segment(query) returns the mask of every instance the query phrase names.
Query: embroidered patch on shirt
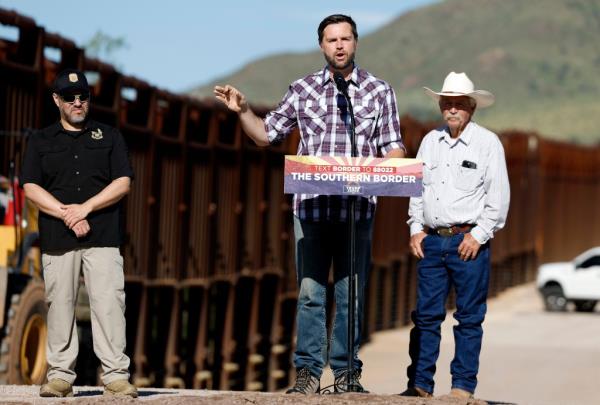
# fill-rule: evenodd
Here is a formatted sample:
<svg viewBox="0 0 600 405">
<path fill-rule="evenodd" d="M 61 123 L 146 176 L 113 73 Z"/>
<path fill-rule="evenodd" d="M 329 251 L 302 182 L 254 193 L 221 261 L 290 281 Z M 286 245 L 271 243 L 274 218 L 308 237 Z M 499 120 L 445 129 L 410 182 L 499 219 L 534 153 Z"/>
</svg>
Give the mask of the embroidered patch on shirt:
<svg viewBox="0 0 600 405">
<path fill-rule="evenodd" d="M 91 138 L 97 140 L 99 140 L 103 138 L 102 132 L 101 129 L 98 128 L 97 131 L 91 131 Z"/>
</svg>

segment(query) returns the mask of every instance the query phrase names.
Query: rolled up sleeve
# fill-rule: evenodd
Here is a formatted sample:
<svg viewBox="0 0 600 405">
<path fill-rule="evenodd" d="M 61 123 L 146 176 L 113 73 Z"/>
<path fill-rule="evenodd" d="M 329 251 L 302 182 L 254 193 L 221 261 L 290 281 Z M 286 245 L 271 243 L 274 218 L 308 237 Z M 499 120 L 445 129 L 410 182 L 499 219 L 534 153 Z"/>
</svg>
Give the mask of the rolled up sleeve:
<svg viewBox="0 0 600 405">
<path fill-rule="evenodd" d="M 297 98 L 291 85 L 276 109 L 268 113 L 264 120 L 264 124 L 268 139 L 271 144 L 280 142 L 290 133 L 294 130 L 297 125 L 297 116 L 295 107 Z"/>
</svg>

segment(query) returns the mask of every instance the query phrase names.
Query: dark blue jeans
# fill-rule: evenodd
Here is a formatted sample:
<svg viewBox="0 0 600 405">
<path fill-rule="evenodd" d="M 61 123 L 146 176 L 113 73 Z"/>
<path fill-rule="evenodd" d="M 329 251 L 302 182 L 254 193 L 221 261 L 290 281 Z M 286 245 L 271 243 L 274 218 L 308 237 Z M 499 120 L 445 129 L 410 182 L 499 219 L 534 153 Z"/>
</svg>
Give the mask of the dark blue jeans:
<svg viewBox="0 0 600 405">
<path fill-rule="evenodd" d="M 323 368 L 327 362 L 328 349 L 326 323 L 326 291 L 332 262 L 336 306 L 332 329 L 332 335 L 329 347 L 329 363 L 335 375 L 347 367 L 348 317 L 348 278 L 350 261 L 349 252 L 349 223 L 311 222 L 294 217 L 294 229 L 296 244 L 296 264 L 299 292 L 297 308 L 297 339 L 294 363 L 296 368 L 308 367 L 313 375 L 321 376 Z M 370 266 L 372 227 L 372 220 L 356 221 L 356 270 L 358 285 L 356 322 L 355 326 L 354 367 L 360 371 L 362 364 L 357 354 L 361 336 L 364 292 Z"/>
<path fill-rule="evenodd" d="M 454 286 L 456 293 L 456 311 L 453 316 L 459 323 L 454 327 L 455 347 L 455 355 L 451 364 L 452 386 L 474 393 L 476 386 L 483 332 L 481 325 L 485 317 L 490 267 L 490 255 L 489 242 L 481 247 L 476 258 L 465 262 L 459 258 L 457 249 L 465 235 L 460 234 L 450 237 L 430 235 L 423 240 L 424 258 L 418 263 L 417 308 L 411 313 L 414 325 L 410 335 L 409 353 L 412 361 L 407 370 L 409 387 L 418 387 L 432 393 L 434 389 L 434 380 L 441 336 L 440 327 L 446 316 L 446 302 L 450 287 Z"/>
</svg>

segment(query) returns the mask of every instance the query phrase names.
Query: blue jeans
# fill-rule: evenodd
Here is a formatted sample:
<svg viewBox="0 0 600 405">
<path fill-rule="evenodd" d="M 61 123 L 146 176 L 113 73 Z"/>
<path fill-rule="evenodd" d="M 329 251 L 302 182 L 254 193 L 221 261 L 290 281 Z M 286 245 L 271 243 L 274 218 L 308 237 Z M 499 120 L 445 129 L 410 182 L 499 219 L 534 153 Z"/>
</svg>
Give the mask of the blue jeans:
<svg viewBox="0 0 600 405">
<path fill-rule="evenodd" d="M 454 285 L 456 293 L 456 311 L 453 316 L 459 323 L 454 327 L 455 347 L 455 355 L 451 364 L 452 388 L 458 388 L 474 393 L 476 386 L 483 331 L 481 326 L 485 316 L 490 267 L 490 254 L 489 243 L 482 245 L 476 258 L 465 262 L 459 258 L 457 249 L 464 237 L 464 233 L 450 237 L 428 235 L 423 241 L 424 258 L 418 263 L 417 308 L 412 312 L 413 328 L 410 334 L 409 354 L 412 362 L 407 371 L 409 387 L 418 387 L 432 393 L 434 388 L 433 377 L 435 373 L 441 337 L 440 327 L 446 316 L 446 302 L 450 287 Z"/>
<path fill-rule="evenodd" d="M 308 367 L 313 375 L 320 377 L 327 360 L 328 349 L 326 323 L 326 292 L 332 261 L 333 269 L 336 308 L 332 328 L 332 336 L 329 351 L 329 364 L 336 376 L 347 366 L 348 319 L 348 278 L 350 264 L 349 249 L 349 223 L 313 222 L 294 217 L 294 229 L 296 244 L 296 266 L 299 291 L 297 310 L 297 340 L 293 363 L 297 369 Z M 356 221 L 356 271 L 358 286 L 354 349 L 354 368 L 360 370 L 362 366 L 357 354 L 361 336 L 364 292 L 370 266 L 372 227 L 372 220 Z"/>
</svg>

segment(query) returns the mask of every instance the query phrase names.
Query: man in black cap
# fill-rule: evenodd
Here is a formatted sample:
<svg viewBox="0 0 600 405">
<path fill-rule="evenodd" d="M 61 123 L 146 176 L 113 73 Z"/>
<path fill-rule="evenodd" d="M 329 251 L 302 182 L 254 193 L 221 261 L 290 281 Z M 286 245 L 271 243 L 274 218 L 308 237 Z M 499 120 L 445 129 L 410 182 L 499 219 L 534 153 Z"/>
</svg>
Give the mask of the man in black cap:
<svg viewBox="0 0 600 405">
<path fill-rule="evenodd" d="M 81 71 L 70 69 L 60 73 L 54 82 L 53 99 L 60 113 L 60 121 L 30 136 L 23 164 L 23 182 L 26 195 L 39 209 L 39 224 L 42 254 L 42 261 L 48 306 L 48 340 L 47 345 L 48 383 L 41 386 L 40 397 L 65 397 L 74 395 L 72 386 L 76 377 L 74 367 L 78 353 L 78 339 L 75 321 L 75 307 L 80 275 L 82 271 L 90 300 L 94 350 L 102 365 L 103 371 L 101 378 L 105 387 L 104 395 L 121 395 L 137 397 L 137 390 L 129 381 L 129 359 L 124 353 L 126 341 L 125 330 L 125 304 L 123 260 L 118 249 L 122 241 L 122 220 L 119 200 L 128 193 L 133 175 L 123 137 L 116 129 L 88 119 L 90 91 L 86 78 Z"/>
</svg>

